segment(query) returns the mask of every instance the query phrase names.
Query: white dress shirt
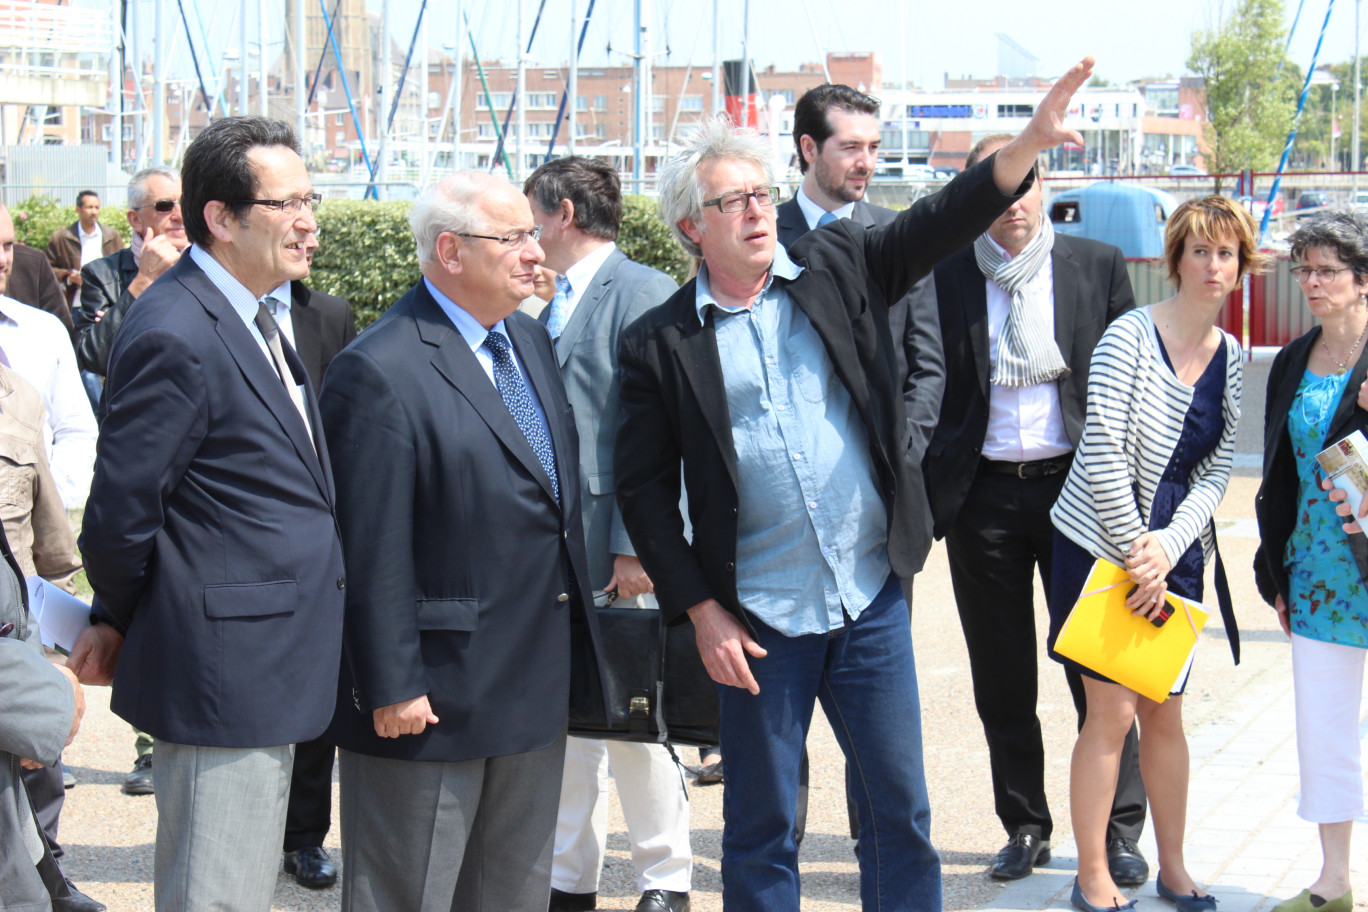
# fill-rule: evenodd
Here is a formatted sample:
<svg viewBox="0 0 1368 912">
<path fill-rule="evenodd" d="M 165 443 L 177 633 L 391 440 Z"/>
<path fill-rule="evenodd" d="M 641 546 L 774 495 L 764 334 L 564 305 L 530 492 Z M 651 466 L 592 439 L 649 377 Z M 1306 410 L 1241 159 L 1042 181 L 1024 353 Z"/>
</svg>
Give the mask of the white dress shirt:
<svg viewBox="0 0 1368 912">
<path fill-rule="evenodd" d="M 996 461 L 1027 462 L 1062 455 L 1073 450 L 1063 418 L 1057 383 L 1053 381 L 1025 387 L 1009 387 L 993 384 L 990 391 L 988 424 L 982 452 L 985 458 Z M 991 365 L 996 366 L 999 340 L 1010 310 L 1011 296 L 990 279 L 985 277 Z M 1048 328 L 1052 339 L 1054 331 L 1053 263 L 1047 258 L 1044 265 L 1028 284 L 1028 291 L 1035 301 L 1046 303 Z M 1005 258 L 1010 260 L 1011 256 L 999 246 Z"/>
<path fill-rule="evenodd" d="M 52 315 L 0 294 L 0 344 L 12 368 L 39 391 L 48 412 L 44 439 L 55 484 L 67 509 L 83 507 L 89 493 L 96 448 L 97 425 L 78 372 L 70 337 L 62 323 Z"/>
<path fill-rule="evenodd" d="M 570 291 L 566 302 L 565 317 L 567 324 L 574 311 L 584 291 L 611 254 L 617 248 L 615 243 L 610 242 L 599 247 L 579 260 L 564 273 L 570 285 Z"/>
<path fill-rule="evenodd" d="M 103 232 L 98 222 L 92 232 L 87 233 L 78 220 L 77 225 L 77 233 L 81 249 L 81 265 L 84 266 L 103 257 Z"/>
<path fill-rule="evenodd" d="M 815 229 L 818 225 L 819 220 L 827 211 L 809 198 L 801 186 L 794 196 L 806 220 L 809 230 Z M 834 210 L 830 210 L 832 215 L 838 218 L 850 218 L 853 214 L 854 202 L 849 202 Z"/>
</svg>

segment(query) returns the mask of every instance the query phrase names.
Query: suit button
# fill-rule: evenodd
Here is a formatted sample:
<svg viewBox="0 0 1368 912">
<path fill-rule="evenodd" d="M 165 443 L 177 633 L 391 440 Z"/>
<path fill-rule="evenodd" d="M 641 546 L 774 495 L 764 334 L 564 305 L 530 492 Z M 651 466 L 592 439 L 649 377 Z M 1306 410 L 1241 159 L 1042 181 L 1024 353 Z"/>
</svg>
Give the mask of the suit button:
<svg viewBox="0 0 1368 912">
<path fill-rule="evenodd" d="M 336 585 L 337 589 L 341 590 L 345 589 L 346 582 L 345 577 L 339 577 L 336 581 Z"/>
<path fill-rule="evenodd" d="M 561 603 L 567 602 L 569 599 L 568 593 L 560 593 L 557 597 L 557 601 Z"/>
<path fill-rule="evenodd" d="M 733 572 L 735 568 L 734 562 L 727 561 L 725 565 L 725 569 L 729 572 Z"/>
<path fill-rule="evenodd" d="M 564 540 L 568 540 L 568 530 L 563 530 L 562 536 Z"/>
<path fill-rule="evenodd" d="M 738 510 L 736 507 L 732 507 L 734 508 L 731 508 L 731 513 L 732 517 L 734 517 L 738 516 Z"/>
<path fill-rule="evenodd" d="M 7 636 L 15 630 L 15 625 L 12 623 L 6 623 L 0 627 L 0 637 Z"/>
</svg>

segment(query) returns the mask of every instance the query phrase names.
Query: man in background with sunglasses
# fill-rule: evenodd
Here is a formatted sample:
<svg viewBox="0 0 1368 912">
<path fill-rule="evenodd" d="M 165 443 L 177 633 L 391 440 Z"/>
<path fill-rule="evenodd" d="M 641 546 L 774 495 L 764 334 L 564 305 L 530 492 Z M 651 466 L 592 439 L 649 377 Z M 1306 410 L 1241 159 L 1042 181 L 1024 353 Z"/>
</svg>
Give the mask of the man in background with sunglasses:
<svg viewBox="0 0 1368 912">
<path fill-rule="evenodd" d="M 181 181 L 178 172 L 171 168 L 158 166 L 139 171 L 129 182 L 127 219 L 132 231 L 132 245 L 83 266 L 79 305 L 73 314 L 77 335 L 76 349 L 81 369 L 103 377 L 106 372 L 109 349 L 128 308 L 159 276 L 176 263 L 189 244 L 180 207 Z"/>
</svg>

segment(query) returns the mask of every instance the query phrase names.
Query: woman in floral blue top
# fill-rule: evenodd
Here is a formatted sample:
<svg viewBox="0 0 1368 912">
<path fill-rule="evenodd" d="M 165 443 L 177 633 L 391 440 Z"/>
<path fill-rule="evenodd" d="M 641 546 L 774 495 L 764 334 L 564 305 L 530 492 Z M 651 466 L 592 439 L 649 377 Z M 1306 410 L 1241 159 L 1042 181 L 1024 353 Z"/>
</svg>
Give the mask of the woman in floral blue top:
<svg viewBox="0 0 1368 912">
<path fill-rule="evenodd" d="M 1316 454 L 1356 430 L 1368 430 L 1368 347 L 1368 221 L 1353 212 L 1324 213 L 1304 223 L 1290 238 L 1295 275 L 1320 325 L 1283 348 L 1271 368 L 1266 401 L 1264 475 L 1256 506 L 1262 542 L 1254 565 L 1261 593 L 1276 608 L 1282 627 L 1291 639 L 1301 791 L 1298 816 L 1318 824 L 1323 853 L 1322 874 L 1307 890 L 1275 907 L 1274 912 L 1351 912 L 1350 858 L 1351 823 L 1365 810 L 1358 727 L 1368 637 L 1368 535 L 1346 531 L 1324 491 Z"/>
</svg>

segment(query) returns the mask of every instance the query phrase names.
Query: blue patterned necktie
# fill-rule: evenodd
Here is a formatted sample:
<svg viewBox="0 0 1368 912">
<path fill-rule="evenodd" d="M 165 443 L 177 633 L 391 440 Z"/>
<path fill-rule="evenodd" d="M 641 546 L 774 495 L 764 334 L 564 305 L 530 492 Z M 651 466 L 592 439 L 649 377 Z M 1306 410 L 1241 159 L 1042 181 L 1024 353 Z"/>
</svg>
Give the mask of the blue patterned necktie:
<svg viewBox="0 0 1368 912">
<path fill-rule="evenodd" d="M 491 331 L 485 337 L 484 344 L 492 356 L 496 386 L 513 418 L 523 433 L 549 478 L 554 496 L 559 504 L 559 485 L 551 439 L 548 429 L 538 414 L 528 391 L 517 368 L 511 359 L 508 340 L 501 334 Z"/>
<path fill-rule="evenodd" d="M 828 211 L 823 213 L 819 218 L 818 223 L 818 227 L 824 226 L 840 220 L 839 217 Z"/>
<path fill-rule="evenodd" d="M 555 279 L 556 291 L 549 305 L 548 330 L 553 339 L 557 339 L 563 334 L 568 318 L 569 297 L 571 289 L 568 279 L 565 275 L 558 274 Z"/>
</svg>

